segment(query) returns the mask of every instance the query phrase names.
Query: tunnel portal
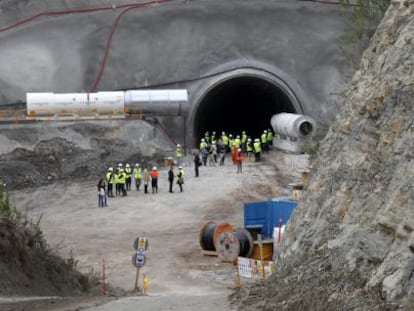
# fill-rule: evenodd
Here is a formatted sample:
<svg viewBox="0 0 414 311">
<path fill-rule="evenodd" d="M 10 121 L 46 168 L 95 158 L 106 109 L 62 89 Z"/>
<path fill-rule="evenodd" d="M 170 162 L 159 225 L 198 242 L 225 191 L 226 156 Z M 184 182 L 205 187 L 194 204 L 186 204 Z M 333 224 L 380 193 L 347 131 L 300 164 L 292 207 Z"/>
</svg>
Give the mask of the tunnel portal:
<svg viewBox="0 0 414 311">
<path fill-rule="evenodd" d="M 196 146 L 207 130 L 210 132 L 215 131 L 219 136 L 222 131 L 236 135 L 244 131 L 253 139 L 258 138 L 264 129 L 271 128 L 270 120 L 273 115 L 282 112 L 297 113 L 294 105 L 289 97 L 281 87 L 265 79 L 249 76 L 237 76 L 229 79 L 217 84 L 208 91 L 199 102 L 197 111 L 194 117 L 193 139 Z"/>
</svg>

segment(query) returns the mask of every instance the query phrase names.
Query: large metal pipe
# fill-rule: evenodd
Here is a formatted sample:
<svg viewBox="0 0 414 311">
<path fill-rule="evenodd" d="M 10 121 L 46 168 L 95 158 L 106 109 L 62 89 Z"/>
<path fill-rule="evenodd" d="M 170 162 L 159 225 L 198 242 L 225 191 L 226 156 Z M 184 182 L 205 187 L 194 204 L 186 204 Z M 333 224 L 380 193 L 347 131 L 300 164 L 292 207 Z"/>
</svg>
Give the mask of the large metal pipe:
<svg viewBox="0 0 414 311">
<path fill-rule="evenodd" d="M 316 121 L 308 116 L 298 114 L 288 113 L 278 113 L 280 114 L 273 115 L 271 119 L 271 124 L 273 129 L 275 133 L 280 135 L 298 139 L 312 136 L 316 130 Z"/>
<path fill-rule="evenodd" d="M 91 114 L 108 115 L 140 114 L 158 116 L 178 116 L 185 115 L 188 111 L 188 94 L 187 90 L 180 90 L 134 90 L 110 92 L 84 93 L 60 93 L 62 94 L 48 92 L 38 93 L 27 93 L 26 98 L 26 111 L 28 116 L 37 117 L 71 115 L 79 115 L 79 116 Z"/>
<path fill-rule="evenodd" d="M 169 116 L 178 116 L 186 114 L 188 111 L 188 92 L 184 89 L 179 90 L 130 90 L 125 92 L 125 109 L 130 113 L 140 113 L 146 115 Z"/>
</svg>

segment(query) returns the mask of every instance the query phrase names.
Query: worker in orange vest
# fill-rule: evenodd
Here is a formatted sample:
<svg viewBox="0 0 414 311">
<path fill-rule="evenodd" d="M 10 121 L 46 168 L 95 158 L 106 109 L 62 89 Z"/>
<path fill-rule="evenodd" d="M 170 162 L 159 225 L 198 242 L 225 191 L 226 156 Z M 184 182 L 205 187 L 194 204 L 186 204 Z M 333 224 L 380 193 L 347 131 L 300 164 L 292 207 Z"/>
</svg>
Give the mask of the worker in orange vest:
<svg viewBox="0 0 414 311">
<path fill-rule="evenodd" d="M 151 177 L 152 193 L 157 193 L 158 191 L 158 181 L 159 171 L 158 171 L 156 166 L 154 166 L 151 172 Z"/>
<path fill-rule="evenodd" d="M 236 161 L 237 167 L 237 173 L 242 173 L 242 169 L 243 155 L 242 150 L 239 148 L 237 151 Z"/>
</svg>

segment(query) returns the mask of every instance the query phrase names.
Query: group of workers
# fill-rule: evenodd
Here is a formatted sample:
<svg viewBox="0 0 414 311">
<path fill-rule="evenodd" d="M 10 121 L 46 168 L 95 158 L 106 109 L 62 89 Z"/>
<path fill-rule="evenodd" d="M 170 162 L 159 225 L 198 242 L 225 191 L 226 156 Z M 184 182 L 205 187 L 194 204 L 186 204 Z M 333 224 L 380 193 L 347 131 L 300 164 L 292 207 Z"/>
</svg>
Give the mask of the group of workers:
<svg viewBox="0 0 414 311">
<path fill-rule="evenodd" d="M 223 167 L 227 153 L 231 153 L 233 163 L 237 165 L 237 173 L 242 173 L 242 169 L 243 157 L 246 156 L 248 161 L 251 161 L 254 154 L 255 162 L 259 162 L 261 159 L 261 153 L 267 153 L 272 147 L 274 135 L 272 129 L 265 129 L 262 133 L 259 138 L 255 138 L 254 140 L 244 131 L 239 135 L 228 134 L 223 130 L 219 136 L 213 131 L 212 133 L 206 132 L 203 138 L 201 139 L 198 150 L 194 152 L 195 177 L 199 177 L 199 166 L 206 165 L 214 166 L 218 163 Z M 181 163 L 184 154 L 184 150 L 179 143 L 176 149 L 176 155 L 177 163 Z"/>
<path fill-rule="evenodd" d="M 98 192 L 98 207 L 102 207 L 107 206 L 107 197 L 111 198 L 117 196 L 125 197 L 131 189 L 134 183 L 136 191 L 140 191 L 141 184 L 143 183 L 144 187 L 144 192 L 145 194 L 149 193 L 149 186 L 151 183 L 152 194 L 158 193 L 158 185 L 159 171 L 155 165 L 150 171 L 148 164 L 143 170 L 138 162 L 132 168 L 129 163 L 123 164 L 120 162 L 114 171 L 114 167 L 109 167 L 105 173 L 105 177 L 100 179 L 97 184 Z M 184 168 L 179 164 L 177 176 L 177 183 L 179 186 L 181 192 L 183 192 L 184 176 Z M 172 185 L 175 175 L 173 171 L 173 167 L 171 167 L 168 176 L 168 180 L 170 183 L 170 192 L 172 192 Z"/>
</svg>

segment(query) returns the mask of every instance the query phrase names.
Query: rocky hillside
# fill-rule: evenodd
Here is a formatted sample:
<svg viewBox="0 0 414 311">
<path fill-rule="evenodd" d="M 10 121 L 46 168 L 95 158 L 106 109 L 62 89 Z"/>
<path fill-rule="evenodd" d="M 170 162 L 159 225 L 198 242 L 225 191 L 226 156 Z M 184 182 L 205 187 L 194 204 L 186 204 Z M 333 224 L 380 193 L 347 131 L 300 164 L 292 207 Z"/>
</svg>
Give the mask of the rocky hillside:
<svg viewBox="0 0 414 311">
<path fill-rule="evenodd" d="M 278 274 L 268 281 L 265 287 L 259 285 L 243 295 L 241 310 L 348 310 L 414 310 L 414 232 L 414 123 L 414 0 L 393 0 L 368 49 L 364 54 L 359 70 L 355 75 L 341 111 L 320 148 L 306 192 L 305 199 L 292 218 L 277 260 Z"/>
</svg>

